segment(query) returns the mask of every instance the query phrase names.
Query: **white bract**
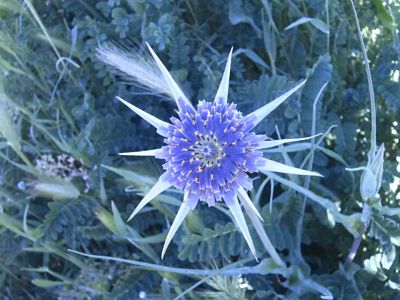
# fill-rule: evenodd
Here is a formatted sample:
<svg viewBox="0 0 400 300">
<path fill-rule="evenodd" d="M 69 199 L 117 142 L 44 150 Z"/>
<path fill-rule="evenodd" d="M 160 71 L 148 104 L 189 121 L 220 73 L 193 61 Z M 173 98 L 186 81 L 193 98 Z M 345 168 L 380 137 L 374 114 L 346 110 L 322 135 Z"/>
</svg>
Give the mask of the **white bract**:
<svg viewBox="0 0 400 300">
<path fill-rule="evenodd" d="M 100 59 L 125 73 L 141 84 L 171 97 L 177 103 L 179 119 L 172 116 L 170 124 L 161 120 L 119 97 L 118 99 L 150 124 L 156 128 L 158 134 L 164 137 L 165 146 L 161 148 L 135 152 L 120 153 L 121 155 L 140 156 L 151 156 L 167 161 L 163 166 L 165 171 L 154 186 L 147 193 L 130 216 L 129 221 L 146 205 L 157 196 L 171 187 L 175 187 L 184 193 L 183 201 L 171 226 L 167 235 L 162 252 L 162 258 L 176 232 L 189 212 L 202 200 L 212 206 L 217 202 L 223 201 L 229 209 L 235 224 L 242 233 L 252 253 L 256 258 L 256 251 L 241 206 L 244 206 L 248 216 L 257 227 L 257 232 L 263 229 L 258 225 L 262 217 L 246 192 L 252 189 L 252 181 L 248 175 L 255 172 L 275 172 L 311 176 L 322 176 L 318 173 L 293 167 L 265 158 L 261 150 L 293 142 L 301 141 L 315 137 L 287 139 L 275 141 L 266 141 L 266 136 L 254 134 L 253 129 L 281 104 L 305 84 L 305 80 L 266 105 L 245 116 L 236 109 L 236 105 L 228 102 L 229 81 L 232 56 L 232 49 L 229 53 L 222 79 L 213 102 L 200 101 L 197 107 L 193 106 L 151 47 L 147 44 L 155 63 L 140 57 L 135 61 L 122 62 L 131 56 L 109 47 L 103 47 L 98 51 Z M 266 236 L 262 243 L 269 243 Z M 154 87 L 154 83 L 161 85 Z M 129 71 L 125 66 L 130 66 Z M 154 70 L 157 65 L 158 71 Z"/>
</svg>

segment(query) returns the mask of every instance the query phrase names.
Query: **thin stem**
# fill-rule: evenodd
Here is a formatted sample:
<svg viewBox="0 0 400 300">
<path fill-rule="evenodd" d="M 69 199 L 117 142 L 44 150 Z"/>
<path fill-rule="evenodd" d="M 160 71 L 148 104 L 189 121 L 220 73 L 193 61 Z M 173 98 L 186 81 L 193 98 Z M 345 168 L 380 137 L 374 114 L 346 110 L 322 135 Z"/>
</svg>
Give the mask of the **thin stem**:
<svg viewBox="0 0 400 300">
<path fill-rule="evenodd" d="M 354 259 L 358 251 L 359 247 L 361 243 L 362 237 L 365 232 L 367 228 L 370 211 L 370 209 L 368 205 L 364 203 L 360 222 L 360 227 L 359 234 L 354 240 L 345 261 L 344 265 L 346 269 L 347 269 Z"/>
<path fill-rule="evenodd" d="M 330 23 L 329 6 L 329 0 L 326 0 L 325 2 L 326 18 L 327 25 L 328 29 L 327 36 L 327 53 L 329 56 L 330 50 Z"/>
<path fill-rule="evenodd" d="M 304 220 L 304 216 L 306 205 L 306 197 L 304 196 L 302 200 L 301 212 L 300 217 L 297 223 L 296 234 L 296 245 L 299 252 L 301 253 L 301 247 L 302 229 Z M 313 103 L 313 110 L 311 130 L 311 136 L 314 136 L 316 132 L 316 113 L 318 101 L 320 100 L 322 94 L 328 83 L 327 81 L 321 88 L 318 93 Z M 311 141 L 310 156 L 308 161 L 308 165 L 307 170 L 311 171 L 313 164 L 314 160 L 315 142 L 315 138 L 312 138 Z M 311 177 L 307 176 L 305 180 L 304 188 L 308 190 L 311 182 Z"/>
<path fill-rule="evenodd" d="M 286 269 L 278 269 L 274 268 L 268 269 L 265 268 L 267 263 L 263 261 L 256 265 L 252 266 L 247 266 L 235 268 L 223 268 L 219 270 L 195 269 L 180 268 L 165 266 L 159 264 L 155 264 L 132 260 L 115 257 L 101 255 L 97 255 L 89 254 L 69 249 L 67 251 L 83 256 L 91 258 L 112 261 L 119 262 L 136 266 L 139 269 L 143 269 L 152 271 L 172 273 L 188 276 L 235 276 L 249 274 L 280 274 L 285 273 Z M 247 262 L 249 260 L 243 260 L 243 263 Z"/>
<path fill-rule="evenodd" d="M 356 10 L 353 0 L 350 0 L 352 7 L 353 12 L 355 17 L 358 34 L 363 54 L 367 76 L 369 92 L 370 96 L 371 108 L 371 152 L 375 152 L 376 148 L 376 108 L 373 85 L 369 62 L 365 45 L 364 43 L 360 26 Z"/>
<path fill-rule="evenodd" d="M 286 50 L 286 48 L 280 36 L 280 33 L 274 21 L 272 11 L 272 6 L 270 5 L 268 0 L 263 0 L 262 3 L 268 15 L 268 18 L 275 32 L 278 39 L 280 45 L 282 49 L 283 53 L 291 71 L 294 72 L 294 69 L 291 62 L 289 58 L 289 56 Z"/>
<path fill-rule="evenodd" d="M 32 164 L 23 152 L 19 149 L 14 149 L 17 154 L 22 160 L 25 163 L 28 168 L 33 169 L 34 169 L 34 166 Z"/>
<path fill-rule="evenodd" d="M 199 27 L 199 24 L 196 16 L 194 12 L 194 10 L 190 1 L 191 0 L 185 0 L 185 2 L 194 21 L 196 27 Z"/>
</svg>

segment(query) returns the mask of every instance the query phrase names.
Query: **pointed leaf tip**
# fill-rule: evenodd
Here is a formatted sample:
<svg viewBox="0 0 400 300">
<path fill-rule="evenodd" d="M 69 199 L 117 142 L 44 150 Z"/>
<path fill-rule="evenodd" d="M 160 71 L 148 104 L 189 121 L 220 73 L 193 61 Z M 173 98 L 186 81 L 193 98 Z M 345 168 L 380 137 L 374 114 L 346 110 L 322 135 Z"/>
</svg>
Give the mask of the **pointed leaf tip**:
<svg viewBox="0 0 400 300">
<path fill-rule="evenodd" d="M 129 152 L 118 153 L 118 155 L 125 156 L 156 156 L 162 149 L 158 148 L 160 149 L 154 149 L 141 151 Z"/>
<path fill-rule="evenodd" d="M 258 169 L 273 172 L 291 174 L 297 175 L 312 176 L 322 177 L 324 176 L 319 173 L 315 172 L 301 169 L 293 167 L 264 158 L 262 158 L 258 161 L 260 162 Z"/>
<path fill-rule="evenodd" d="M 281 104 L 306 83 L 307 79 L 305 79 L 299 84 L 293 88 L 277 98 L 268 103 L 262 107 L 247 115 L 246 118 L 248 120 L 253 124 L 253 128 L 257 125 Z"/>
<path fill-rule="evenodd" d="M 233 47 L 232 47 L 229 53 L 226 64 L 224 72 L 217 92 L 214 101 L 223 101 L 223 103 L 226 103 L 228 98 L 229 86 L 230 75 L 231 67 L 231 63 L 232 57 Z"/>
<path fill-rule="evenodd" d="M 240 200 L 247 203 L 248 206 L 263 223 L 264 221 L 261 215 L 250 198 L 245 190 L 242 187 L 238 189 L 238 195 Z"/>
<path fill-rule="evenodd" d="M 321 135 L 323 134 L 321 133 L 315 135 L 307 137 L 299 138 L 282 139 L 267 141 L 260 142 L 258 146 L 257 145 L 257 149 L 265 149 L 274 147 L 288 143 L 303 141 L 305 140 L 312 139 Z"/>
<path fill-rule="evenodd" d="M 138 212 L 153 199 L 160 194 L 172 186 L 171 184 L 164 180 L 163 181 L 162 175 L 159 180 L 157 182 L 148 192 L 145 196 L 140 202 L 128 219 L 127 222 L 128 222 L 133 219 Z"/>
<path fill-rule="evenodd" d="M 189 206 L 184 201 L 181 205 L 173 222 L 169 230 L 165 241 L 163 247 L 161 257 L 162 260 L 169 245 L 177 231 L 190 211 L 191 210 Z"/>
<path fill-rule="evenodd" d="M 193 108 L 193 106 L 180 88 L 170 73 L 164 65 L 150 45 L 146 41 L 146 44 L 152 56 L 163 76 L 165 81 L 167 84 L 170 90 L 171 95 L 175 101 L 180 111 L 183 109 L 182 104 L 183 103 Z M 181 99 L 184 101 L 179 101 Z"/>
<path fill-rule="evenodd" d="M 168 123 L 163 121 L 144 111 L 132 104 L 117 96 L 116 98 L 141 117 L 146 121 L 153 126 L 158 130 L 168 130 L 169 125 Z"/>
<path fill-rule="evenodd" d="M 233 200 L 233 203 L 229 204 L 228 207 L 230 210 L 234 218 L 239 229 L 242 233 L 254 257 L 257 259 L 255 248 L 246 222 L 242 211 L 239 203 L 236 196 L 235 196 Z"/>
</svg>

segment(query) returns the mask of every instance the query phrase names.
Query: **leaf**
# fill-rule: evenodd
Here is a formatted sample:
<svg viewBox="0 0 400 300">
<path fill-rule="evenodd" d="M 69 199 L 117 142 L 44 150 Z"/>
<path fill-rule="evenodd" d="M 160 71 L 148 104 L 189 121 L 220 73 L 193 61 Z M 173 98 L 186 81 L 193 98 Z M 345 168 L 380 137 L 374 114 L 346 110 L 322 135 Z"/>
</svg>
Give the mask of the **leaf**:
<svg viewBox="0 0 400 300">
<path fill-rule="evenodd" d="M 310 23 L 317 29 L 326 34 L 330 33 L 329 32 L 329 29 L 327 25 L 322 21 L 318 19 L 315 18 L 303 17 L 292 23 L 285 28 L 285 31 L 306 23 Z"/>
<path fill-rule="evenodd" d="M 128 219 L 128 222 L 133 219 L 136 214 L 140 212 L 139 211 L 156 197 L 160 194 L 168 189 L 172 186 L 168 181 L 164 180 L 163 176 L 161 176 L 154 186 L 153 185 L 149 191 L 148 191 L 144 197 L 136 207 L 134 211 L 133 211 Z"/>
<path fill-rule="evenodd" d="M 113 201 L 111 203 L 113 215 L 113 220 L 115 225 L 118 232 L 121 236 L 126 237 L 127 235 L 127 227 L 122 218 L 116 206 Z"/>
<path fill-rule="evenodd" d="M 146 187 L 150 185 L 154 185 L 156 181 L 154 178 L 142 175 L 136 172 L 130 170 L 126 170 L 109 166 L 103 165 L 102 166 L 102 167 L 115 173 L 123 177 L 127 180 L 131 182 L 136 184 L 141 187 Z"/>
<path fill-rule="evenodd" d="M 391 30 L 393 29 L 394 24 L 392 16 L 388 13 L 386 8 L 383 3 L 382 0 L 375 0 L 373 1 L 378 12 L 377 16 L 384 26 Z"/>
<path fill-rule="evenodd" d="M 386 103 L 387 106 L 398 113 L 400 112 L 400 88 L 399 84 L 391 81 L 386 81 L 381 85 L 377 86 L 377 91 L 382 97 Z"/>
<path fill-rule="evenodd" d="M 90 219 L 93 214 L 93 210 L 98 206 L 97 202 L 88 199 L 84 200 L 80 199 L 74 200 L 66 200 L 54 201 L 47 203 L 50 210 L 44 217 L 43 225 L 44 239 L 47 241 L 56 241 L 60 236 L 69 247 L 75 248 L 76 238 L 80 234 L 76 229 L 78 225 L 84 225 L 87 220 Z"/>
<path fill-rule="evenodd" d="M 232 47 L 229 53 L 223 75 L 217 92 L 214 101 L 222 101 L 222 103 L 226 103 L 228 99 L 229 84 L 230 80 L 231 64 L 233 47 Z"/>
<path fill-rule="evenodd" d="M 241 252 L 241 249 L 244 247 L 243 239 L 233 223 L 228 223 L 224 225 L 216 224 L 214 228 L 205 228 L 201 235 L 192 233 L 184 237 L 180 243 L 183 248 L 179 253 L 179 259 L 184 260 L 189 258 L 190 253 L 195 253 L 194 259 L 202 261 L 207 261 L 212 257 L 216 258 L 222 256 L 228 258 Z"/>
<path fill-rule="evenodd" d="M 189 212 L 190 212 L 191 208 L 186 204 L 185 200 L 181 205 L 171 226 L 166 237 L 163 247 L 161 255 L 162 260 L 164 256 L 167 249 L 175 234 L 183 222 Z"/>
<path fill-rule="evenodd" d="M 400 224 L 389 218 L 386 218 L 375 211 L 372 216 L 371 223 L 368 235 L 374 237 L 379 240 L 383 251 L 382 261 L 382 265 L 384 269 L 389 269 L 392 265 L 396 257 L 396 253 L 394 245 L 400 246 Z"/>
<path fill-rule="evenodd" d="M 261 32 L 261 31 L 254 22 L 251 16 L 246 15 L 244 11 L 243 12 L 242 1 L 240 0 L 234 0 L 229 3 L 229 19 L 232 25 L 236 25 L 242 23 L 248 23 L 254 30 L 257 34 L 259 37 Z"/>
<path fill-rule="evenodd" d="M 298 84 L 293 88 L 278 97 L 260 108 L 249 114 L 244 117 L 248 120 L 251 120 L 253 129 L 257 125 L 280 105 L 299 89 L 303 87 L 303 86 L 306 82 L 306 80 L 304 80 Z"/>
<path fill-rule="evenodd" d="M 56 281 L 41 279 L 34 279 L 30 282 L 35 285 L 42 288 L 53 288 L 53 287 L 65 284 L 63 281 Z"/>
<path fill-rule="evenodd" d="M 265 62 L 257 53 L 250 49 L 244 48 L 240 48 L 235 51 L 235 56 L 239 56 L 238 55 L 243 53 L 245 55 L 251 60 L 255 63 L 259 65 L 264 68 L 266 68 L 268 69 L 269 67 Z"/>
</svg>

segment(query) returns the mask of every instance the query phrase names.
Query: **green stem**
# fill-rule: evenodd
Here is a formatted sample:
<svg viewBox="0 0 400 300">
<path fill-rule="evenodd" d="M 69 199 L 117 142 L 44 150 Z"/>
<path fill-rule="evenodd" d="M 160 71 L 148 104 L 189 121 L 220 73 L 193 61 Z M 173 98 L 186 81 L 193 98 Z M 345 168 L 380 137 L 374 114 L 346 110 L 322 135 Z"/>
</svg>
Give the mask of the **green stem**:
<svg viewBox="0 0 400 300">
<path fill-rule="evenodd" d="M 367 76 L 369 92 L 370 96 L 371 108 L 371 152 L 375 153 L 376 147 L 376 107 L 372 79 L 369 62 L 365 45 L 364 43 L 360 26 L 356 10 L 353 0 L 350 0 L 352 7 L 353 12 L 355 17 L 358 34 L 363 54 Z"/>
<path fill-rule="evenodd" d="M 248 274 L 277 274 L 286 275 L 287 271 L 286 269 L 278 268 L 274 268 L 268 264 L 268 261 L 262 260 L 259 264 L 252 266 L 247 266 L 235 268 L 225 268 L 218 270 L 196 269 L 179 268 L 166 266 L 133 260 L 119 258 L 115 257 L 99 255 L 94 255 L 80 252 L 69 249 L 70 252 L 91 258 L 119 262 L 128 264 L 133 265 L 140 269 L 143 269 L 152 271 L 173 273 L 188 276 L 236 276 Z"/>
<path fill-rule="evenodd" d="M 329 6 L 329 0 L 326 0 L 325 2 L 326 18 L 327 25 L 328 29 L 327 36 L 327 53 L 329 56 L 330 50 L 330 23 Z"/>
<path fill-rule="evenodd" d="M 303 228 L 305 210 L 306 208 L 306 195 L 302 199 L 300 216 L 297 223 L 296 234 L 296 245 L 297 249 L 301 254 L 302 227 Z M 316 133 L 316 120 L 317 106 L 319 99 L 320 101 L 321 96 L 329 81 L 322 86 L 314 100 L 313 105 L 312 121 L 311 132 L 311 136 L 314 136 Z M 311 138 L 310 156 L 308 161 L 308 165 L 307 170 L 311 171 L 313 164 L 314 160 L 315 144 L 315 138 Z M 305 180 L 304 187 L 307 191 L 309 189 L 311 178 L 309 175 Z"/>
</svg>

